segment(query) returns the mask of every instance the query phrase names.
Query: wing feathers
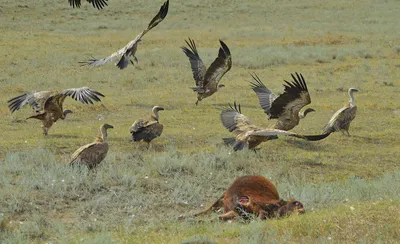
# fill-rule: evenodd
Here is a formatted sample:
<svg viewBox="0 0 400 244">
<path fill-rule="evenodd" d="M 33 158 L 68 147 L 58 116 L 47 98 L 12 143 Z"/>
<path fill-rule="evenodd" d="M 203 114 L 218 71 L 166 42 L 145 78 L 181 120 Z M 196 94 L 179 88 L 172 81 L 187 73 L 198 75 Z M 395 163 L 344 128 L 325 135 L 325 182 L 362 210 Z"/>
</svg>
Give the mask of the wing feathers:
<svg viewBox="0 0 400 244">
<path fill-rule="evenodd" d="M 226 73 L 231 69 L 232 63 L 231 55 L 230 51 L 228 47 L 224 42 L 220 40 L 221 47 L 220 47 L 218 56 L 210 66 L 207 70 L 204 79 L 203 86 L 206 86 L 210 83 L 214 83 L 212 84 L 218 83 L 225 73 Z"/>
<path fill-rule="evenodd" d="M 194 80 L 196 81 L 196 86 L 200 86 L 204 78 L 206 72 L 206 68 L 198 53 L 195 43 L 192 39 L 188 38 L 188 40 L 185 40 L 186 44 L 188 45 L 190 49 L 189 49 L 185 47 L 180 47 L 189 59 L 190 62 Z"/>
</svg>

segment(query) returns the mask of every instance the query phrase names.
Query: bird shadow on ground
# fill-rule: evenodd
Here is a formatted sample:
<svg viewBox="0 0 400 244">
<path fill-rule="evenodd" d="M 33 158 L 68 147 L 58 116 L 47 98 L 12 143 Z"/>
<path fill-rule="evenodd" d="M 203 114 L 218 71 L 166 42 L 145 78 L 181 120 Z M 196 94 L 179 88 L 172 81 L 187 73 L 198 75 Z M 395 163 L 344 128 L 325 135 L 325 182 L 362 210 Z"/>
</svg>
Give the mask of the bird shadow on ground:
<svg viewBox="0 0 400 244">
<path fill-rule="evenodd" d="M 318 142 L 313 142 L 301 140 L 291 139 L 286 139 L 285 142 L 286 143 L 303 150 L 310 151 L 325 151 L 325 147 L 321 147 L 318 143 L 317 145 Z"/>
</svg>

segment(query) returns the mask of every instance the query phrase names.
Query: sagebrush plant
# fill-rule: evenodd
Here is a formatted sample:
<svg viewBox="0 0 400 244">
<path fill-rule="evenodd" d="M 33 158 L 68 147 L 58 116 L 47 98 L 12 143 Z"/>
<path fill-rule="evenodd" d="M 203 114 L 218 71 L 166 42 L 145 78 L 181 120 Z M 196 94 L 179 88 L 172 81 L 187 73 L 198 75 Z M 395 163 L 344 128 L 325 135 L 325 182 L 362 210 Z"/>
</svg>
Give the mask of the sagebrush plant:
<svg viewBox="0 0 400 244">
<path fill-rule="evenodd" d="M 0 138 L 0 239 L 2 243 L 108 243 L 112 242 L 147 243 L 212 242 L 221 243 L 325 243 L 329 242 L 394 243 L 399 239 L 399 161 L 400 93 L 399 45 L 398 2 L 390 0 L 383 3 L 370 0 L 351 3 L 341 0 L 322 4 L 318 1 L 273 1 L 171 0 L 169 13 L 165 20 L 144 37 L 136 54 L 140 62 L 122 71 L 111 64 L 100 67 L 82 67 L 77 63 L 92 57 L 105 57 L 124 45 L 144 29 L 164 1 L 109 1 L 109 6 L 100 12 L 87 3 L 79 9 L 73 9 L 64 1 L 21 1 L 5 1 L 0 7 L 1 33 L 0 86 L 0 124 L 2 131 Z M 293 131 L 302 134 L 318 134 L 332 115 L 348 101 L 347 89 L 352 86 L 361 90 L 355 97 L 358 113 L 350 128 L 351 138 L 336 132 L 320 142 L 309 142 L 291 138 L 281 138 L 261 144 L 259 151 L 236 152 L 223 145 L 221 138 L 232 136 L 220 123 L 219 115 L 222 108 L 236 100 L 242 105 L 242 112 L 258 126 L 270 126 L 275 122 L 267 120 L 248 84 L 254 71 L 274 94 L 283 92 L 283 80 L 290 80 L 290 73 L 301 72 L 307 83 L 315 113 L 309 114 Z M 305 205 L 306 214 L 277 220 L 224 223 L 216 221 L 217 213 L 195 220 L 178 221 L 178 216 L 197 212 L 212 204 L 237 177 L 250 174 L 266 176 L 276 185 L 282 198 L 294 197 Z M 61 91 L 68 88 L 87 86 L 105 94 L 102 103 L 87 106 L 67 98 L 63 108 L 74 110 L 72 115 L 52 127 L 47 137 L 42 136 L 39 121 L 25 120 L 32 112 L 28 107 L 10 115 L 6 101 L 26 91 L 41 90 Z M 219 51 L 218 39 L 223 40 L 231 50 L 233 67 L 220 81 L 227 86 L 195 107 L 196 96 L 189 87 L 194 85 L 189 61 L 180 48 L 188 37 L 196 41 L 198 51 L 205 64 L 210 66 Z M 109 154 L 97 169 L 91 172 L 84 168 L 69 167 L 70 156 L 79 147 L 93 141 L 102 122 L 112 124 L 115 128 L 109 132 Z M 129 128 L 136 119 L 147 117 L 155 104 L 166 108 L 159 117 L 164 129 L 162 136 L 154 140 L 149 150 L 143 143 L 130 143 Z"/>
</svg>

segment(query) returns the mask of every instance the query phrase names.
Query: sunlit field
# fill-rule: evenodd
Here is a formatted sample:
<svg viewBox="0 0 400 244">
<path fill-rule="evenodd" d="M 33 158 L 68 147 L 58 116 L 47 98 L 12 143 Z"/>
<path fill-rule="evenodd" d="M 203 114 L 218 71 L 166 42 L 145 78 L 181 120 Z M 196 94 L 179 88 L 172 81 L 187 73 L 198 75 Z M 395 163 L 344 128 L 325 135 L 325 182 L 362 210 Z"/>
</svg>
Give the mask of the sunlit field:
<svg viewBox="0 0 400 244">
<path fill-rule="evenodd" d="M 397 243 L 400 238 L 400 33 L 398 1 L 322 1 L 213 0 L 170 0 L 169 11 L 166 19 L 144 36 L 136 54 L 140 64 L 120 70 L 111 63 L 101 67 L 80 66 L 79 61 L 107 56 L 125 45 L 143 30 L 158 11 L 164 1 L 124 0 L 108 0 L 109 6 L 99 11 L 83 0 L 81 9 L 70 8 L 67 0 L 6 1 L 0 2 L 0 69 L 0 124 L 2 131 L 0 138 L 0 243 L 314 243 Z M 308 114 L 293 131 L 302 134 L 319 134 L 332 115 L 349 100 L 347 89 L 353 86 L 361 91 L 355 94 L 357 116 L 350 126 L 351 137 L 335 132 L 322 141 L 311 142 L 285 137 L 263 143 L 258 151 L 245 150 L 238 152 L 223 144 L 222 138 L 233 136 L 221 125 L 219 113 L 229 103 L 238 102 L 254 124 L 267 127 L 275 122 L 266 118 L 249 84 L 253 71 L 277 95 L 283 91 L 283 80 L 291 80 L 290 73 L 301 72 L 307 83 L 315 113 Z M 224 222 L 216 221 L 217 214 L 180 221 L 179 216 L 198 212 L 213 203 L 237 177 L 248 174 L 265 176 L 275 183 L 282 199 L 294 197 L 304 204 L 307 213 L 278 219 Z M 84 85 L 101 92 L 105 95 L 100 104 L 84 105 L 69 98 L 65 99 L 64 108 L 74 111 L 64 120 L 59 120 L 44 137 L 39 120 L 24 120 L 34 112 L 29 106 L 10 114 L 6 101 L 27 91 L 42 90 L 59 91 Z M 219 38 L 228 45 L 232 54 L 233 68 L 220 80 L 226 87 L 196 105 L 196 94 L 189 88 L 195 85 L 188 59 L 180 48 L 188 37 L 196 41 L 197 49 L 207 67 L 218 55 Z M 110 149 L 106 158 L 94 172 L 69 167 L 70 156 L 79 147 L 93 141 L 102 123 L 109 123 L 115 127 L 108 132 Z M 160 112 L 160 121 L 164 126 L 163 134 L 152 142 L 149 150 L 145 142 L 135 143 L 130 141 L 129 128 L 136 119 L 148 117 L 154 104 L 166 108 Z"/>
</svg>

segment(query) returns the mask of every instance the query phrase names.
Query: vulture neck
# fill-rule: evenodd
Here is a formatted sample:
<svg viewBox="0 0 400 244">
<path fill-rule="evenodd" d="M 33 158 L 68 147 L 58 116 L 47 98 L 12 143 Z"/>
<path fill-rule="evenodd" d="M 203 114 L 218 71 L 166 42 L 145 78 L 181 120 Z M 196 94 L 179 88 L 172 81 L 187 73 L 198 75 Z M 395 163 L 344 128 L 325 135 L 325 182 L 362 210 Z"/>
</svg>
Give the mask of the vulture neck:
<svg viewBox="0 0 400 244">
<path fill-rule="evenodd" d="M 154 109 L 152 110 L 153 114 L 152 117 L 151 115 L 152 119 L 153 119 L 157 121 L 159 120 L 159 117 L 158 110 Z"/>
<path fill-rule="evenodd" d="M 354 106 L 354 97 L 352 89 L 351 91 L 350 89 L 349 94 L 350 98 L 349 103 L 350 106 Z"/>
<path fill-rule="evenodd" d="M 101 135 L 96 138 L 96 141 L 103 142 L 105 142 L 107 139 L 107 130 L 103 125 L 100 129 L 100 131 Z"/>
</svg>

